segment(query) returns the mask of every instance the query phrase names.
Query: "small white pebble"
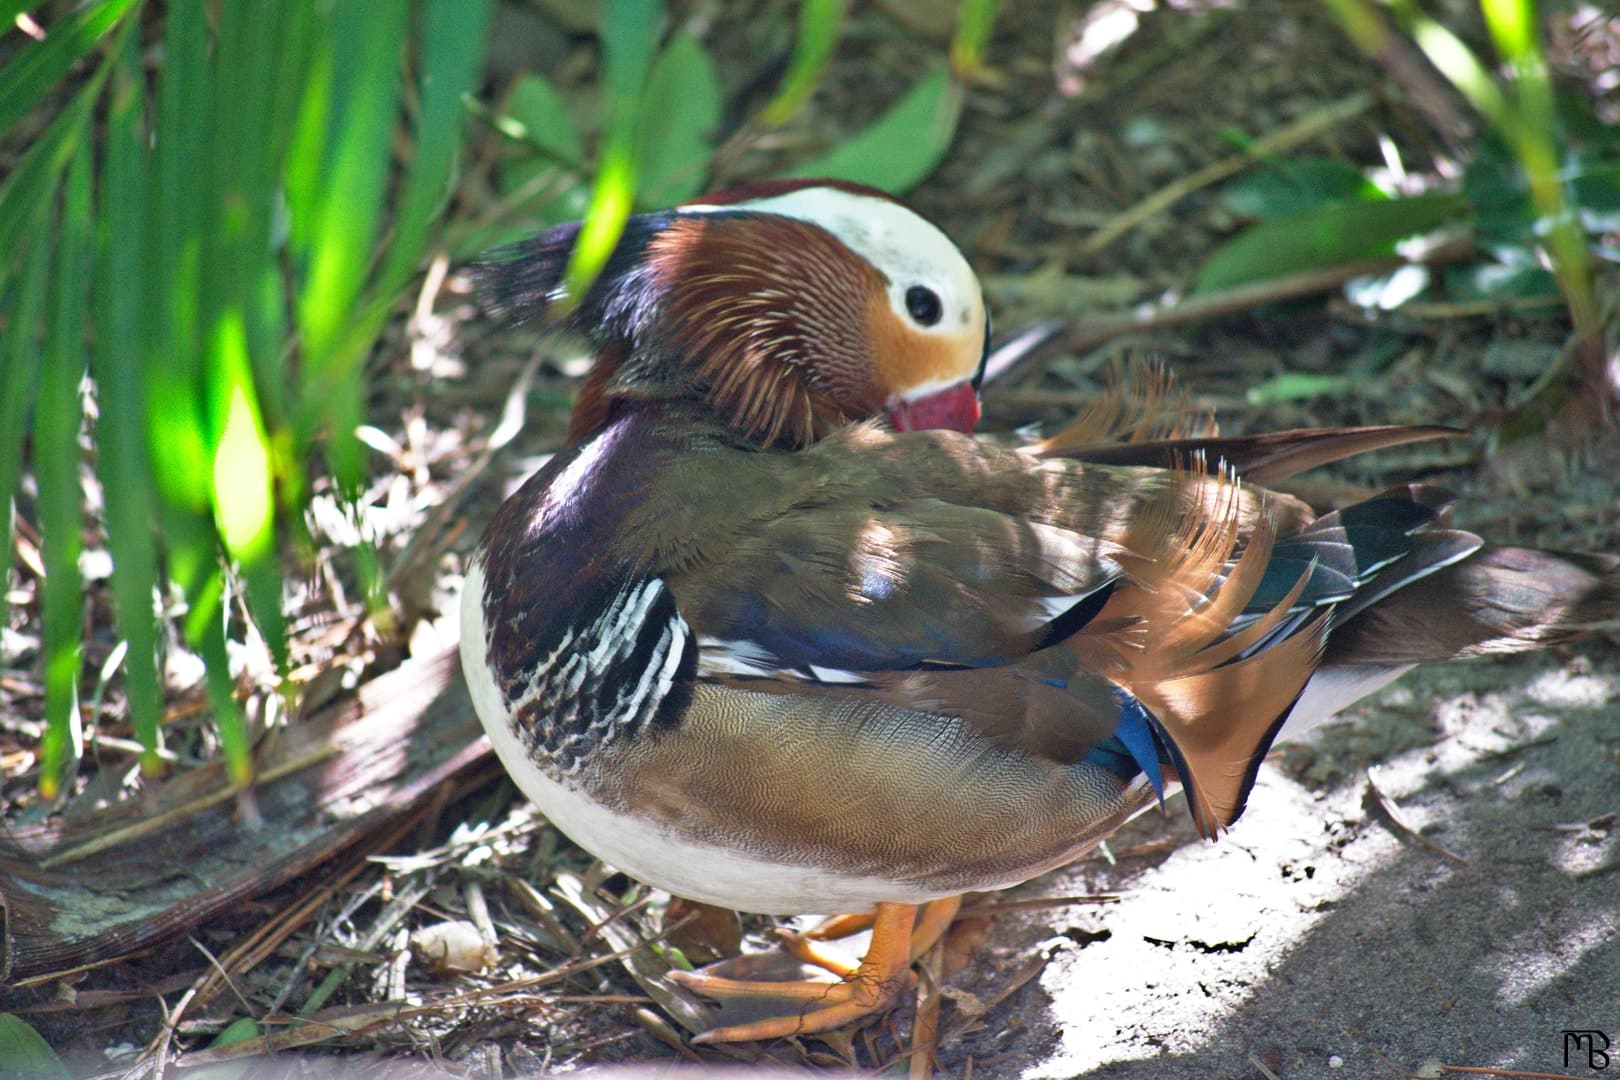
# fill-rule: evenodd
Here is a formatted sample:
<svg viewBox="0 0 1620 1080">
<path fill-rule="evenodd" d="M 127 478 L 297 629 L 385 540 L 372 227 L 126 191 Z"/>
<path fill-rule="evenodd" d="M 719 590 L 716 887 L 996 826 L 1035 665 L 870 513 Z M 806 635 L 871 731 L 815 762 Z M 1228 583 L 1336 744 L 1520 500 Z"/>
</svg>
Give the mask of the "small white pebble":
<svg viewBox="0 0 1620 1080">
<path fill-rule="evenodd" d="M 438 923 L 413 932 L 410 937 L 411 947 L 418 960 L 436 974 L 441 975 L 484 970 L 498 962 L 499 956 L 495 948 L 483 940 L 477 927 L 466 919 Z"/>
<path fill-rule="evenodd" d="M 1341 1055 L 1333 1054 L 1328 1059 L 1328 1066 L 1332 1069 L 1338 1069 L 1343 1067 L 1345 1062 Z"/>
</svg>

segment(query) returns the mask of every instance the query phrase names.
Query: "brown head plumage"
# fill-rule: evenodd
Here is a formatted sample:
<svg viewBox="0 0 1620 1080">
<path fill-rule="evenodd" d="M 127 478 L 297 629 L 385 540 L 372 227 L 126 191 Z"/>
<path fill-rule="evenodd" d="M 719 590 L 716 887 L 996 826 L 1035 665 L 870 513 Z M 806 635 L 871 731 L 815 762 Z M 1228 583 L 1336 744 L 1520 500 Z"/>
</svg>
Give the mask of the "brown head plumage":
<svg viewBox="0 0 1620 1080">
<path fill-rule="evenodd" d="M 975 275 L 961 254 L 939 230 L 905 206 L 874 190 L 819 182 L 781 182 L 719 195 L 668 211 L 633 218 L 604 273 L 568 321 L 596 343 L 599 362 L 581 389 L 570 430 L 571 441 L 586 438 L 623 406 L 636 401 L 684 402 L 708 409 L 753 443 L 803 447 L 846 423 L 886 414 L 897 428 L 950 427 L 969 431 L 978 417 L 976 383 L 983 359 L 988 324 Z M 498 312 L 518 321 L 535 318 L 554 303 L 578 227 L 567 226 L 498 253 L 478 270 L 486 297 Z"/>
</svg>

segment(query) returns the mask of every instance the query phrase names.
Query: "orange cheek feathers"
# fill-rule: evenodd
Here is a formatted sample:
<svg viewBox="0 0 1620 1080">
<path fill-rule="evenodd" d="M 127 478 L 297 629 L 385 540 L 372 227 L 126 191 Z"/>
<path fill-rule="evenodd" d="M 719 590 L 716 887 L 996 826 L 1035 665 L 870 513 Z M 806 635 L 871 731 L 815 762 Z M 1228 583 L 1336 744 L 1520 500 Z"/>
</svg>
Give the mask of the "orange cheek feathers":
<svg viewBox="0 0 1620 1080">
<path fill-rule="evenodd" d="M 907 325 L 897 316 L 882 290 L 875 290 L 867 306 L 866 321 L 873 349 L 876 381 L 886 396 L 898 396 L 913 388 L 929 384 L 942 385 L 971 378 L 977 371 L 983 344 L 984 328 L 981 320 L 957 333 L 924 332 Z"/>
</svg>

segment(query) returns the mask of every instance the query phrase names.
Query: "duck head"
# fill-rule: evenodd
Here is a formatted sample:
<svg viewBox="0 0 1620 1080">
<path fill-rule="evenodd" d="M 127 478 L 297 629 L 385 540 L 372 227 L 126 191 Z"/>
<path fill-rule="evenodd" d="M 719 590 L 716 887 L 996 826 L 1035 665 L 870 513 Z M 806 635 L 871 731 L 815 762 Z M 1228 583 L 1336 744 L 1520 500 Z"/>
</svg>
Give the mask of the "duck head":
<svg viewBox="0 0 1620 1080">
<path fill-rule="evenodd" d="M 898 431 L 940 427 L 970 432 L 980 415 L 977 393 L 987 347 L 988 321 L 980 284 L 961 252 L 937 227 L 882 191 L 834 181 L 775 181 L 716 193 L 672 209 L 633 217 L 598 281 L 561 322 L 592 340 L 598 359 L 580 392 L 570 424 L 570 442 L 586 438 L 622 409 L 640 403 L 697 402 L 749 440 L 765 445 L 803 447 L 845 424 L 884 415 Z M 476 269 L 481 292 L 493 313 L 515 323 L 546 317 L 563 295 L 562 278 L 580 226 L 567 225 L 495 252 Z"/>
</svg>

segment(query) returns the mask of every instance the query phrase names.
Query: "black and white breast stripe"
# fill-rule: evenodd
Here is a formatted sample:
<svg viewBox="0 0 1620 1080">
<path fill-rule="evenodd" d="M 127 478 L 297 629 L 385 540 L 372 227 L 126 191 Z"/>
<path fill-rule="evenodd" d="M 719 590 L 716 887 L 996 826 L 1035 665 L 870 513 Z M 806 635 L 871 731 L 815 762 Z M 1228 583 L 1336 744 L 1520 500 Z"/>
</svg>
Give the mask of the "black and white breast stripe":
<svg viewBox="0 0 1620 1080">
<path fill-rule="evenodd" d="M 655 577 L 636 580 L 606 594 L 606 603 L 575 609 L 576 622 L 552 622 L 559 633 L 555 644 L 547 648 L 507 700 L 511 727 L 533 756 L 564 772 L 576 771 L 582 759 L 596 749 L 676 722 L 688 699 L 698 651 L 692 633 L 663 582 Z"/>
</svg>

